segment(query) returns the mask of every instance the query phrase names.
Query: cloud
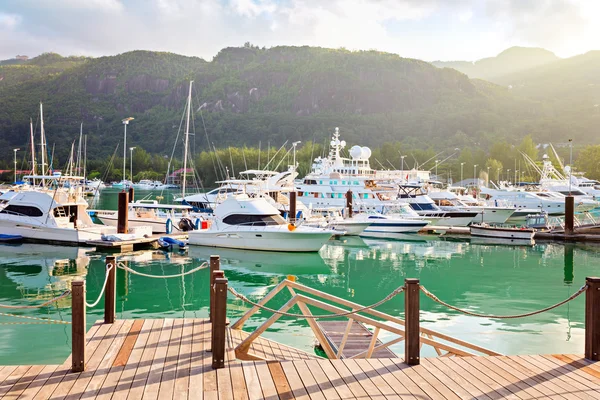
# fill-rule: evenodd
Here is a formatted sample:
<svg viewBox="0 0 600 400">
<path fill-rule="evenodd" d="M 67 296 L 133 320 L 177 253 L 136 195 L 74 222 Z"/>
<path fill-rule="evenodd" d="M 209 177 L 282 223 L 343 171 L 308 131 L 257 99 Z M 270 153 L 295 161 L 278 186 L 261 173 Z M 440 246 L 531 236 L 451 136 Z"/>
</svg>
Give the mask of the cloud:
<svg viewBox="0 0 600 400">
<path fill-rule="evenodd" d="M 21 22 L 21 18 L 19 15 L 13 14 L 8 14 L 0 12 L 0 31 L 5 30 L 12 30 L 16 28 L 19 24 Z"/>
<path fill-rule="evenodd" d="M 211 58 L 223 47 L 240 45 L 248 41 L 259 46 L 304 45 L 356 49 L 375 49 L 423 59 L 473 59 L 492 55 L 511 45 L 533 45 L 568 53 L 595 46 L 599 40 L 600 2 L 567 0 L 238 0 L 1 0 L 0 5 L 1 59 L 24 53 L 33 56 L 50 50 L 66 55 L 77 54 L 97 56 L 114 54 L 137 49 L 159 50 Z"/>
</svg>

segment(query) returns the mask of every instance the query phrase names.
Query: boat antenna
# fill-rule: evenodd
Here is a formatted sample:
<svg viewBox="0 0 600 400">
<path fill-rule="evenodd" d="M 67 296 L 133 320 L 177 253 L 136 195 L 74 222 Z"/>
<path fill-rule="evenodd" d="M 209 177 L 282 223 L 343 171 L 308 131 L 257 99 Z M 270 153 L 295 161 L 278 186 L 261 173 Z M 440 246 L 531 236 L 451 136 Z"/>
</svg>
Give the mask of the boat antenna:
<svg viewBox="0 0 600 400">
<path fill-rule="evenodd" d="M 267 168 L 270 164 L 276 157 L 279 152 L 284 148 L 288 141 L 287 139 L 284 143 L 278 150 L 274 155 L 268 162 L 264 169 L 267 170 Z M 284 156 L 285 158 L 285 155 Z"/>
<path fill-rule="evenodd" d="M 258 154 L 258 158 L 257 169 L 261 170 L 260 165 L 261 148 L 261 142 L 259 139 Z"/>
<path fill-rule="evenodd" d="M 248 169 L 248 168 L 245 155 L 245 147 L 246 146 L 242 147 L 242 152 L 245 168 L 247 171 Z"/>
<path fill-rule="evenodd" d="M 87 133 L 84 137 L 84 157 L 83 170 L 83 174 L 84 180 L 87 179 L 86 169 L 87 163 Z M 84 183 L 85 185 L 85 182 Z"/>
<path fill-rule="evenodd" d="M 42 176 L 45 176 L 46 172 L 45 165 L 46 165 L 45 160 L 45 135 L 44 131 L 43 112 L 43 105 L 41 101 L 40 104 L 41 132 L 40 136 L 41 146 L 41 162 Z M 45 180 L 46 179 L 42 178 L 42 184 L 45 188 Z"/>
</svg>

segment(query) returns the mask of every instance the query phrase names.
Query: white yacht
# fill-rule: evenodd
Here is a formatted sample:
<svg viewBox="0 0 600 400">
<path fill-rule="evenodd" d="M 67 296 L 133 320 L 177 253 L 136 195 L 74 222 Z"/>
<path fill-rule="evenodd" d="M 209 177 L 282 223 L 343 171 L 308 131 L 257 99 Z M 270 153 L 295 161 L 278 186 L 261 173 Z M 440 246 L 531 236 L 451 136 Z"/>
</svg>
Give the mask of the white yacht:
<svg viewBox="0 0 600 400">
<path fill-rule="evenodd" d="M 389 238 L 391 239 L 401 237 L 400 235 L 418 232 L 430 223 L 428 220 L 420 219 L 416 218 L 412 219 L 380 214 L 375 212 L 371 212 L 367 213 L 360 213 L 353 216 L 353 220 L 369 222 L 372 224 L 359 236 L 367 237 L 384 238 Z"/>
<path fill-rule="evenodd" d="M 128 226 L 135 227 L 150 226 L 153 233 L 165 233 L 169 234 L 175 231 L 186 231 L 196 229 L 199 224 L 200 216 L 195 216 L 190 214 L 192 206 L 159 204 L 157 200 L 139 200 L 134 202 L 129 203 L 128 216 Z M 116 227 L 118 222 L 118 210 L 90 210 L 104 225 Z"/>
<path fill-rule="evenodd" d="M 503 190 L 481 187 L 481 193 L 488 201 L 497 202 L 497 204 L 508 204 L 514 206 L 517 210 L 524 209 L 541 211 L 545 211 L 550 215 L 563 215 L 565 212 L 565 203 L 564 199 L 558 199 L 554 196 L 548 195 L 541 196 L 535 193 L 515 190 Z"/>
<path fill-rule="evenodd" d="M 20 235 L 26 239 L 47 242 L 62 242 L 76 244 L 94 240 L 101 240 L 102 235 L 116 233 L 116 229 L 112 227 L 101 226 L 94 224 L 87 212 L 88 204 L 82 195 L 82 187 L 63 188 L 58 186 L 61 177 L 57 175 L 45 176 L 28 176 L 27 178 L 48 181 L 55 188 L 43 188 L 39 190 L 9 191 L 0 196 L 0 232 L 7 234 Z"/>
<path fill-rule="evenodd" d="M 208 228 L 195 230 L 189 233 L 189 245 L 195 245 L 254 250 L 298 252 L 316 252 L 337 232 L 327 229 L 291 225 L 285 221 L 278 210 L 262 197 L 251 198 L 246 194 L 238 194 L 228 198 L 217 206 L 214 211 L 214 216 Z"/>
<path fill-rule="evenodd" d="M 148 179 L 143 179 L 138 182 L 139 183 L 134 183 L 133 186 L 135 189 L 142 190 L 154 190 L 162 186 L 162 182 L 150 180 Z"/>
<path fill-rule="evenodd" d="M 302 222 L 302 226 L 310 226 L 321 227 L 334 230 L 335 231 L 342 235 L 349 236 L 355 236 L 360 235 L 368 228 L 372 225 L 372 221 L 353 218 L 345 218 L 342 214 L 342 210 L 338 208 L 331 207 L 325 208 L 311 209 L 306 211 L 307 215 L 306 219 Z"/>
<path fill-rule="evenodd" d="M 443 210 L 448 211 L 461 210 L 477 212 L 478 214 L 473 220 L 473 222 L 483 223 L 500 224 L 505 223 L 514 213 L 517 208 L 505 206 L 495 206 L 479 205 L 473 201 L 468 203 L 452 191 L 460 188 L 448 188 L 448 190 L 430 190 L 428 193 L 429 197 Z"/>
</svg>

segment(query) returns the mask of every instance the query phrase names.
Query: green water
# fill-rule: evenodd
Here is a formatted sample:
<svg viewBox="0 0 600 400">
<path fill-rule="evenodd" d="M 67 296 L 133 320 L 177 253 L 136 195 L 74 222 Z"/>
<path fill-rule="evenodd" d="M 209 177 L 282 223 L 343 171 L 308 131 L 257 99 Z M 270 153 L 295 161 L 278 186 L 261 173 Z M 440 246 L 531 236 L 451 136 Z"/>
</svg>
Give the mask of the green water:
<svg viewBox="0 0 600 400">
<path fill-rule="evenodd" d="M 455 305 L 484 313 L 509 314 L 531 311 L 560 301 L 579 289 L 587 276 L 599 275 L 600 247 L 588 245 L 538 244 L 527 247 L 481 244 L 412 235 L 403 240 L 390 241 L 353 238 L 343 241 L 329 241 L 318 254 L 281 254 L 204 248 L 192 246 L 187 254 L 144 251 L 120 257 L 133 268 L 154 275 L 168 275 L 191 269 L 206 261 L 211 254 L 219 254 L 231 286 L 257 301 L 289 274 L 296 275 L 300 283 L 361 304 L 375 303 L 401 284 L 406 277 L 421 278 L 421 283 L 443 300 Z M 518 320 L 493 320 L 466 316 L 450 311 L 422 296 L 421 301 L 422 325 L 506 354 L 554 353 L 583 353 L 584 297 L 580 297 L 566 305 L 546 313 Z M 74 278 L 82 277 L 86 279 L 88 302 L 96 299 L 104 278 L 104 255 L 77 248 L 30 244 L 13 246 L 0 245 L 0 304 L 19 304 L 42 301 L 60 294 Z M 202 270 L 185 278 L 151 279 L 117 270 L 117 318 L 155 318 L 206 317 L 208 304 L 208 270 Z M 53 306 L 39 310 L 0 310 L 0 364 L 61 363 L 70 352 L 70 326 L 54 324 L 16 325 L 12 323 L 37 321 L 4 315 L 11 314 L 70 321 L 70 299 L 66 299 Z M 310 351 L 315 339 L 305 321 L 283 317 L 264 336 Z M 402 318 L 404 303 L 401 295 L 378 308 L 382 311 Z M 234 320 L 248 309 L 247 305 L 229 296 L 228 317 Z M 103 301 L 88 312 L 88 325 L 103 317 Z M 251 330 L 268 318 L 269 313 L 259 312 L 246 324 L 245 329 Z M 290 297 L 282 292 L 269 305 L 279 308 Z M 432 349 L 423 347 L 423 356 L 434 356 Z M 403 343 L 391 348 L 398 354 L 403 353 Z M 111 204 L 114 192 L 101 200 Z"/>
</svg>

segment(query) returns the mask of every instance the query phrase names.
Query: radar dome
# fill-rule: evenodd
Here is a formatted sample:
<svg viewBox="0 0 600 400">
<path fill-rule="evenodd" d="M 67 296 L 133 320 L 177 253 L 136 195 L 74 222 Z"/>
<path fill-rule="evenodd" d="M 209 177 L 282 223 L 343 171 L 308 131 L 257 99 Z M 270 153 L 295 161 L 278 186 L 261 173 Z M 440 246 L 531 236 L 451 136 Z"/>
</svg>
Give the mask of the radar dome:
<svg viewBox="0 0 600 400">
<path fill-rule="evenodd" d="M 363 160 L 364 159 L 369 159 L 372 153 L 370 148 L 365 146 L 366 147 L 362 147 L 361 151 Z"/>
<path fill-rule="evenodd" d="M 350 149 L 350 154 L 353 159 L 357 159 L 361 157 L 362 153 L 362 149 L 360 146 L 356 145 Z"/>
<path fill-rule="evenodd" d="M 346 141 L 344 140 L 342 140 L 340 144 L 342 146 L 340 147 L 345 147 L 346 145 Z"/>
</svg>

